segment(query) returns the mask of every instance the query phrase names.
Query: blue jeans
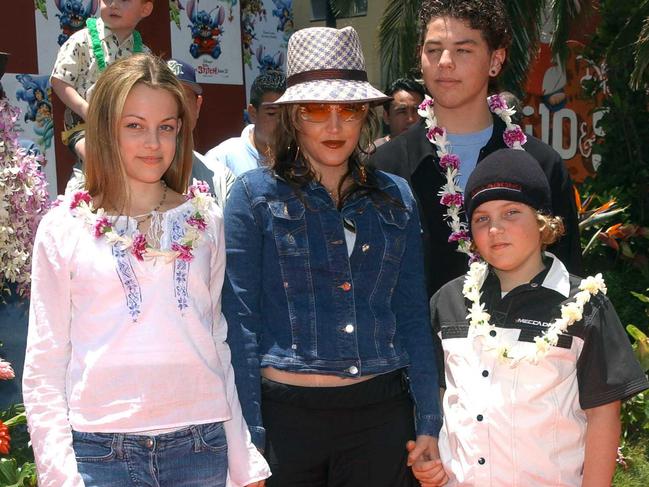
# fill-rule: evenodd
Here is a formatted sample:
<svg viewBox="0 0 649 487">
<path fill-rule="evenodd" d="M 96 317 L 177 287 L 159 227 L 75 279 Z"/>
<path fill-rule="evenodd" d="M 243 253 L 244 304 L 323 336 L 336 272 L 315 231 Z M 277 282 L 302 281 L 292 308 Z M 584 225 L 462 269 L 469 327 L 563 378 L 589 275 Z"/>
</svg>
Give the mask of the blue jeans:
<svg viewBox="0 0 649 487">
<path fill-rule="evenodd" d="M 73 446 L 77 461 L 78 468 L 86 487 L 225 487 L 227 472 L 227 445 L 225 433 L 222 422 L 200 425 L 193 425 L 174 432 L 152 436 L 146 436 L 117 433 L 89 433 L 73 431 Z"/>
</svg>

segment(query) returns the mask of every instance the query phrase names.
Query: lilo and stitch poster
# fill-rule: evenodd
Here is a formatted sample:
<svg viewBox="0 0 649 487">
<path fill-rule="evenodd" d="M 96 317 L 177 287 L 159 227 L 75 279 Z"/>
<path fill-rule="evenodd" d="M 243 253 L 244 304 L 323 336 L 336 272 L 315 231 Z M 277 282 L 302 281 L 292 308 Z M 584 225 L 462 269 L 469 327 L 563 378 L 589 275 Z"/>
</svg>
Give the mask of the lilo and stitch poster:
<svg viewBox="0 0 649 487">
<path fill-rule="evenodd" d="M 240 10 L 239 0 L 169 0 L 170 13 L 172 56 L 194 66 L 198 82 L 218 84 L 243 84 L 241 47 Z"/>
<path fill-rule="evenodd" d="M 48 75 L 18 74 L 5 74 L 2 78 L 2 85 L 10 104 L 20 109 L 20 115 L 15 126 L 21 146 L 35 148 L 45 157 L 45 164 L 43 170 L 46 176 L 51 197 L 56 197 L 57 182 L 54 143 L 54 126 L 52 114 L 52 93 Z"/>
<path fill-rule="evenodd" d="M 38 59 L 38 72 L 42 74 L 51 73 L 60 46 L 75 32 L 85 27 L 86 18 L 98 15 L 99 0 L 34 0 Z"/>
<path fill-rule="evenodd" d="M 269 71 L 285 71 L 286 52 L 288 40 L 293 30 L 292 0 L 241 0 L 241 23 L 243 31 L 243 56 L 246 91 L 246 96 L 249 97 L 250 86 L 258 75 Z"/>
</svg>

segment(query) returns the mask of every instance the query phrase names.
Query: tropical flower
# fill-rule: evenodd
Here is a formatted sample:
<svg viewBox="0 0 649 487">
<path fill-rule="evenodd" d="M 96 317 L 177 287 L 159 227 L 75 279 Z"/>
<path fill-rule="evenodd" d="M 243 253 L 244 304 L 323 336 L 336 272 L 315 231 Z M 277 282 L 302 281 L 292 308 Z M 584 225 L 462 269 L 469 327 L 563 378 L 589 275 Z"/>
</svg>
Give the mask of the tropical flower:
<svg viewBox="0 0 649 487">
<path fill-rule="evenodd" d="M 8 455 L 10 451 L 10 447 L 11 437 L 9 431 L 9 427 L 0 420 L 0 454 Z"/>
<path fill-rule="evenodd" d="M 94 235 L 97 239 L 107 232 L 112 231 L 112 226 L 109 221 L 107 217 L 99 217 L 93 225 Z"/>
<path fill-rule="evenodd" d="M 135 256 L 137 260 L 144 261 L 144 254 L 147 249 L 147 241 L 145 235 L 140 233 L 135 236 L 132 241 L 131 248 L 131 253 Z"/>
<path fill-rule="evenodd" d="M 34 237 L 40 220 L 50 207 L 49 195 L 46 188 L 47 184 L 44 176 L 40 169 L 45 163 L 43 156 L 36 156 L 19 147 L 15 124 L 20 114 L 19 110 L 3 99 L 0 103 L 0 293 L 8 290 L 9 284 L 16 284 L 18 296 L 27 296 L 29 292 L 32 250 Z"/>
<path fill-rule="evenodd" d="M 72 200 L 70 204 L 70 209 L 74 209 L 83 203 L 88 204 L 92 202 L 92 198 L 87 191 L 76 191 L 73 195 Z"/>
<path fill-rule="evenodd" d="M 170 248 L 178 253 L 178 259 L 189 262 L 193 259 L 192 248 L 188 245 L 182 245 L 174 242 Z"/>
<path fill-rule="evenodd" d="M 15 378 L 15 374 L 13 369 L 10 363 L 0 358 L 0 380 L 8 380 L 13 379 Z"/>
</svg>

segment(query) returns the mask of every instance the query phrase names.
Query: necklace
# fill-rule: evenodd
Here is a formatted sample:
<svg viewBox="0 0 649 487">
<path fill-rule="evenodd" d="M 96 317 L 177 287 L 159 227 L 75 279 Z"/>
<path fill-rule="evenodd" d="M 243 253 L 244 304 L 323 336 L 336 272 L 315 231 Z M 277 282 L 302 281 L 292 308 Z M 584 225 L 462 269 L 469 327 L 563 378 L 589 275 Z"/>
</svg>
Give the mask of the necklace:
<svg viewBox="0 0 649 487">
<path fill-rule="evenodd" d="M 459 156 L 448 151 L 447 129 L 438 125 L 434 110 L 434 100 L 427 96 L 419 106 L 418 114 L 426 120 L 427 138 L 435 146 L 440 166 L 444 172 L 446 180 L 437 195 L 441 197 L 440 202 L 446 208 L 444 218 L 451 229 L 451 233 L 448 239 L 449 243 L 457 242 L 458 251 L 469 255 L 471 263 L 480 257 L 470 250 L 471 242 L 468 223 L 461 219 L 462 207 L 464 201 L 462 188 L 458 185 L 461 163 Z M 504 98 L 497 94 L 486 98 L 490 112 L 499 116 L 506 126 L 503 136 L 505 144 L 512 149 L 524 150 L 522 146 L 528 140 L 519 125 L 512 123 L 511 117 L 515 114 L 515 110 L 508 107 Z"/>
<path fill-rule="evenodd" d="M 164 180 L 159 180 L 163 188 L 163 193 L 160 201 L 157 206 L 153 208 L 150 212 L 144 214 L 138 215 L 131 217 L 137 221 L 137 227 L 139 231 L 140 224 L 144 223 L 150 219 L 155 212 L 158 212 L 163 205 L 166 199 L 167 191 L 168 186 L 166 184 Z"/>
<path fill-rule="evenodd" d="M 601 273 L 582 280 L 579 286 L 580 291 L 576 294 L 573 300 L 561 306 L 561 317 L 554 320 L 542 335 L 534 338 L 535 344 L 520 343 L 510 346 L 505 345 L 498 335 L 496 327 L 489 323 L 490 315 L 485 309 L 485 304 L 480 302 L 482 286 L 488 274 L 488 265 L 484 262 L 472 262 L 465 278 L 462 294 L 472 304 L 468 309 L 469 330 L 468 337 L 481 340 L 484 349 L 493 353 L 503 362 L 508 362 L 511 367 L 515 367 L 523 360 L 535 364 L 549 352 L 552 346 L 556 345 L 560 334 L 566 331 L 569 326 L 582 319 L 584 305 L 589 302 L 590 298 L 600 292 L 606 295 L 607 289 Z"/>
<path fill-rule="evenodd" d="M 195 180 L 185 195 L 186 199 L 191 201 L 193 209 L 184 222 L 184 235 L 177 241 L 172 243 L 170 250 L 165 250 L 151 246 L 147 240 L 146 236 L 137 230 L 132 237 L 119 234 L 105 215 L 105 210 L 101 208 L 95 210 L 92 203 L 92 198 L 87 191 L 78 191 L 73 194 L 69 205 L 74 216 L 81 219 L 91 227 L 96 238 L 105 238 L 109 244 L 131 252 L 136 259 L 141 261 L 152 258 L 163 257 L 170 261 L 177 259 L 189 262 L 194 257 L 192 252 L 199 242 L 201 235 L 208 226 L 204 216 L 213 202 L 213 198 L 209 193 L 209 186 L 204 182 Z M 163 195 L 161 202 L 152 212 L 156 211 L 162 206 L 165 196 Z"/>
</svg>

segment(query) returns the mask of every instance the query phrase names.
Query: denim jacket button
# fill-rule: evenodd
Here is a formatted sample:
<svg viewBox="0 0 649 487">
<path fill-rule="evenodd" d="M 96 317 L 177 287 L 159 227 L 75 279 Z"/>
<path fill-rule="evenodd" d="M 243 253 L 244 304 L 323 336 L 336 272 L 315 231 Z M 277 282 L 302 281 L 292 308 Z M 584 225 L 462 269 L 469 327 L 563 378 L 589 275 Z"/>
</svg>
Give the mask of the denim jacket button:
<svg viewBox="0 0 649 487">
<path fill-rule="evenodd" d="M 350 324 L 347 324 L 344 329 L 345 332 L 348 333 L 353 333 L 355 328 L 354 325 Z"/>
<path fill-rule="evenodd" d="M 364 253 L 368 251 L 370 249 L 370 245 L 366 243 L 367 244 L 363 244 L 361 248 Z"/>
<path fill-rule="evenodd" d="M 147 440 L 146 438 L 145 444 L 146 448 L 150 449 L 152 448 L 154 443 L 152 439 L 148 438 Z"/>
<path fill-rule="evenodd" d="M 352 286 L 349 282 L 345 282 L 338 286 L 338 287 L 344 291 L 347 292 L 351 290 Z"/>
<path fill-rule="evenodd" d="M 348 372 L 353 375 L 359 374 L 358 373 L 359 371 L 357 367 L 356 366 L 352 366 L 348 368 Z"/>
</svg>

